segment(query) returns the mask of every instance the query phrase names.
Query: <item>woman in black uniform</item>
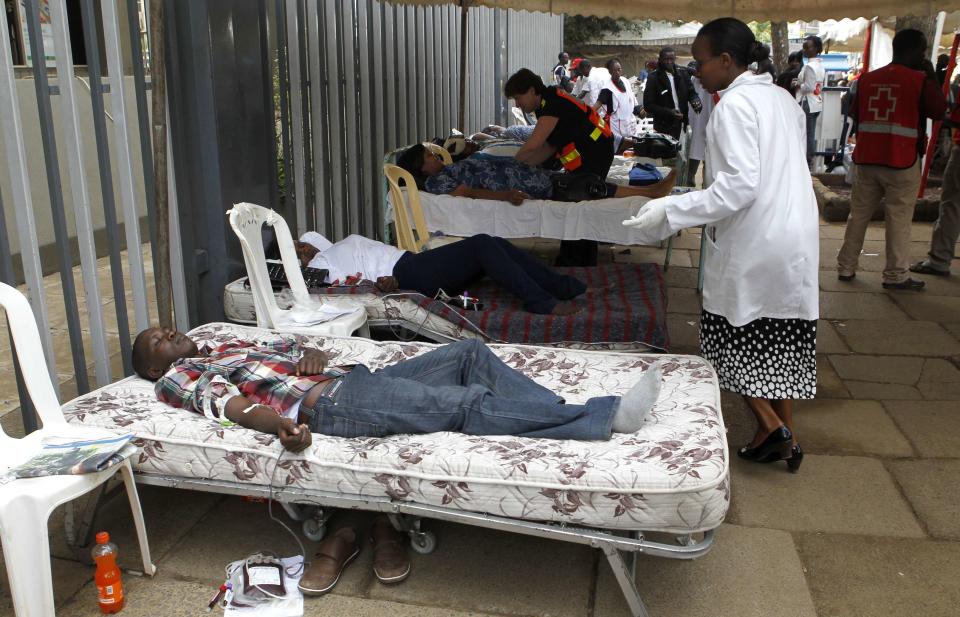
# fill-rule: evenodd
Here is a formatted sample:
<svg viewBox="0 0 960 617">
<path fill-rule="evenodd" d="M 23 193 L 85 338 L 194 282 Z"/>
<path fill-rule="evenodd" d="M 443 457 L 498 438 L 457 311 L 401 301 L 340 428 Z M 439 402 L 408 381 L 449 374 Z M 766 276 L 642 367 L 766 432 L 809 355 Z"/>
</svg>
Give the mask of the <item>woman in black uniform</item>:
<svg viewBox="0 0 960 617">
<path fill-rule="evenodd" d="M 515 156 L 518 160 L 531 165 L 538 165 L 555 156 L 567 172 L 575 174 L 586 173 L 594 174 L 605 180 L 614 156 L 614 142 L 611 129 L 596 111 L 563 90 L 545 86 L 540 77 L 528 69 L 521 69 L 508 79 L 504 87 L 505 97 L 514 99 L 517 106 L 525 113 L 535 113 L 538 119 L 535 130 Z M 597 266 L 598 242 L 590 240 L 563 240 L 556 266 Z"/>
</svg>

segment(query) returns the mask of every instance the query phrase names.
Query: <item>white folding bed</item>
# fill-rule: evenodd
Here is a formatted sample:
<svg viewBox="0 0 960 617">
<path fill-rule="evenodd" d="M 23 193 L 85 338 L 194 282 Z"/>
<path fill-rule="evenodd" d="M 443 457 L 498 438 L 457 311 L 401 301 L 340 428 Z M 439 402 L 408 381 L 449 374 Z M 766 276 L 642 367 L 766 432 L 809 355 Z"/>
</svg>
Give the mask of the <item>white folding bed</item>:
<svg viewBox="0 0 960 617">
<path fill-rule="evenodd" d="M 730 504 L 729 458 L 716 375 L 708 362 L 698 357 L 597 352 L 514 345 L 496 345 L 491 348 L 509 364 L 572 402 L 625 392 L 653 362 L 662 362 L 664 382 L 660 398 L 641 431 L 615 435 L 611 441 L 565 441 L 444 433 L 349 439 L 315 435 L 312 446 L 301 454 L 284 453 L 276 437 L 235 426 L 225 427 L 205 417 L 158 403 L 151 383 L 133 376 L 78 398 L 63 406 L 64 417 L 73 424 L 134 432 L 140 452 L 132 458 L 138 482 L 227 494 L 273 497 L 303 522 L 303 531 L 314 540 L 322 536 L 330 508 L 349 508 L 385 512 L 410 535 L 413 549 L 426 554 L 434 549 L 437 539 L 421 525 L 421 519 L 437 519 L 589 545 L 604 551 L 634 615 L 647 615 L 635 583 L 633 560 L 638 553 L 691 560 L 707 552 Z M 378 342 L 365 339 L 306 337 L 304 343 L 324 350 L 334 363 L 363 363 L 375 369 L 430 350 L 433 344 Z M 195 340 L 221 343 L 236 339 L 268 341 L 282 335 L 268 330 L 230 324 L 208 324 L 189 333 Z M 676 540 L 653 542 L 645 536 L 649 531 L 670 534 Z"/>
</svg>

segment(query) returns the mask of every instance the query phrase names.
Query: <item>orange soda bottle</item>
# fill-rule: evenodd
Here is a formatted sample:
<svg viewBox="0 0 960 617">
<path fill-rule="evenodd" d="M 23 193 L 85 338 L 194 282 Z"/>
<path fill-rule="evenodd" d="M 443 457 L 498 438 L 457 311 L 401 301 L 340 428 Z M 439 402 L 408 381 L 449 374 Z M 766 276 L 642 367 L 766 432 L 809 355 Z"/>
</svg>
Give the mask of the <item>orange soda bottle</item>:
<svg viewBox="0 0 960 617">
<path fill-rule="evenodd" d="M 92 556 L 96 564 L 95 582 L 98 592 L 98 602 L 101 613 L 111 614 L 120 612 L 124 605 L 124 594 L 120 571 L 116 563 L 118 552 L 116 545 L 110 542 L 109 533 L 101 531 L 95 536 L 96 544 L 92 550 Z"/>
</svg>

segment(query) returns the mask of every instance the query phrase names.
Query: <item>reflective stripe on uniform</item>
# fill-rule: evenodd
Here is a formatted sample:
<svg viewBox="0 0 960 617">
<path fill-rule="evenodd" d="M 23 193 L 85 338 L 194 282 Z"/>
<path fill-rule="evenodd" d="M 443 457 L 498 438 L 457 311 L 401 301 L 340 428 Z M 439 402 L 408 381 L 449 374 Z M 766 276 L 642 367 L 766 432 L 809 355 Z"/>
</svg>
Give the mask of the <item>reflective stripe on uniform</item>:
<svg viewBox="0 0 960 617">
<path fill-rule="evenodd" d="M 566 164 L 575 159 L 581 156 L 579 152 L 576 148 L 571 149 L 571 150 L 563 152 L 558 158 L 560 159 L 561 163 Z"/>
<path fill-rule="evenodd" d="M 571 142 L 562 148 L 556 155 L 564 168 L 568 171 L 572 171 L 578 168 L 582 165 L 582 158 L 574 143 Z"/>
<path fill-rule="evenodd" d="M 874 133 L 892 135 L 909 138 L 918 138 L 918 133 L 917 129 L 889 123 L 867 122 L 863 122 L 858 125 L 858 131 L 862 133 Z"/>
</svg>

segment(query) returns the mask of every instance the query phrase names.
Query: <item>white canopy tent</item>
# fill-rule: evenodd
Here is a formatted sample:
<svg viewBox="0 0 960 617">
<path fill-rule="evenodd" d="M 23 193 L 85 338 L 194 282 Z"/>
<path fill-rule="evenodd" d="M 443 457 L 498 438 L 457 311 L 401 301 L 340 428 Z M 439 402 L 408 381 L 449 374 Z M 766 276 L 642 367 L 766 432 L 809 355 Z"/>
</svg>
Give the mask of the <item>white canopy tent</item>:
<svg viewBox="0 0 960 617">
<path fill-rule="evenodd" d="M 876 16 L 923 15 L 933 16 L 940 12 L 960 12 L 960 0 L 730 0 L 726 2 L 704 3 L 700 0 L 678 0 L 668 3 L 645 0 L 385 0 L 394 4 L 417 5 L 456 5 L 462 8 L 460 65 L 461 75 L 465 74 L 467 36 L 466 29 L 466 12 L 470 7 L 479 6 L 559 14 L 642 19 L 659 19 L 674 20 L 685 17 L 705 22 L 715 18 L 730 16 L 747 21 L 783 21 L 858 18 L 870 19 Z M 465 81 L 461 80 L 459 86 L 460 101 L 459 128 L 463 129 L 464 119 Z"/>
<path fill-rule="evenodd" d="M 862 17 L 870 18 L 877 15 L 932 15 L 938 12 L 960 10 L 960 0 L 794 0 L 730 0 L 726 2 L 705 3 L 700 0 L 675 0 L 671 2 L 656 2 L 649 0 L 463 0 L 388 0 L 396 3 L 416 5 L 436 5 L 451 4 L 534 11 L 574 15 L 586 15 L 640 19 L 660 19 L 675 20 L 679 18 L 696 19 L 704 22 L 717 17 L 732 16 L 747 21 L 780 21 L 836 19 Z"/>
</svg>

